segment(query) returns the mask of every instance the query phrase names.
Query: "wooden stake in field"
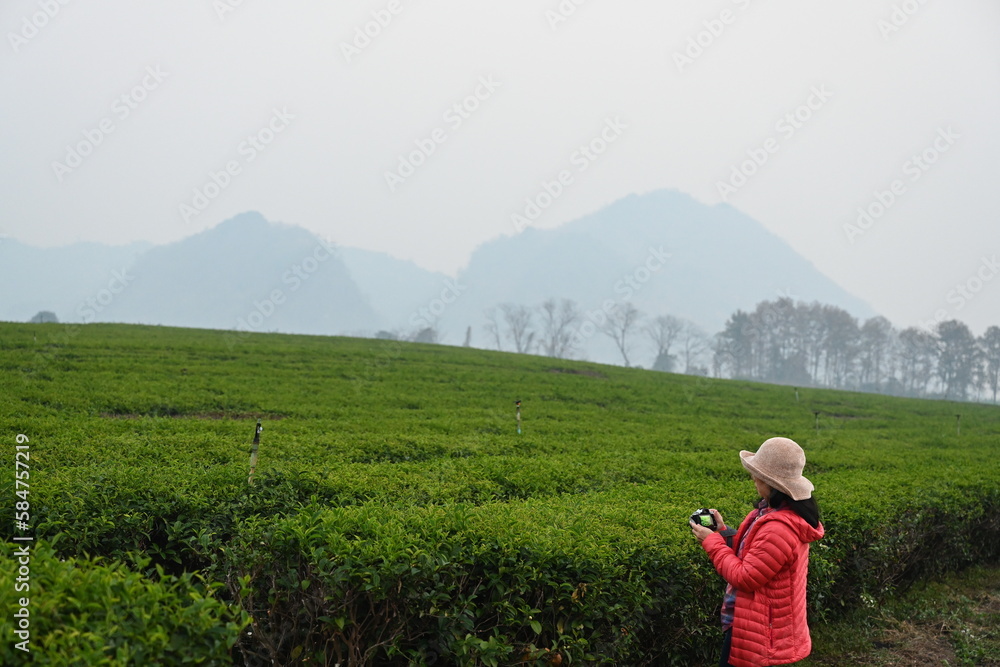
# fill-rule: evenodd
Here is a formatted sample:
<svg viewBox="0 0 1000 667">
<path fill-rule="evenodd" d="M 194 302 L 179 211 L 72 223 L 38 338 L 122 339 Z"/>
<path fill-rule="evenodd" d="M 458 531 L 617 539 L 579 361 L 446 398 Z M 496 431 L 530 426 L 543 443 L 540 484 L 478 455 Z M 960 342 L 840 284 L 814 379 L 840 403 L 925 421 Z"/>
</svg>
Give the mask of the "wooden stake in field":
<svg viewBox="0 0 1000 667">
<path fill-rule="evenodd" d="M 248 484 L 252 486 L 254 483 L 253 478 L 258 460 L 258 450 L 260 442 L 260 434 L 263 428 L 260 421 L 258 419 L 256 426 L 255 433 L 252 444 L 250 460 L 250 470 L 248 478 Z"/>
<path fill-rule="evenodd" d="M 956 418 L 956 426 L 957 436 L 960 436 L 960 423 L 961 415 L 957 413 Z"/>
<path fill-rule="evenodd" d="M 521 422 L 521 400 L 515 401 L 516 409 L 517 431 L 518 435 L 522 433 Z"/>
</svg>

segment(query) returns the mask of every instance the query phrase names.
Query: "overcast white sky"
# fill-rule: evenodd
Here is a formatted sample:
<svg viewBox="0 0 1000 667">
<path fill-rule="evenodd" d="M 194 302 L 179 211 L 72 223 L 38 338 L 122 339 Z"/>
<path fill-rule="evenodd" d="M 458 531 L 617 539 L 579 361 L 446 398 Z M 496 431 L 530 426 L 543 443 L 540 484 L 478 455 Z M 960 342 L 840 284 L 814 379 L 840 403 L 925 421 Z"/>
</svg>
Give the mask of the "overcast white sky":
<svg viewBox="0 0 1000 667">
<path fill-rule="evenodd" d="M 510 218 L 565 169 L 573 179 L 533 224 L 552 228 L 629 194 L 673 187 L 710 204 L 722 201 L 719 186 L 752 154 L 768 159 L 726 199 L 783 238 L 825 273 L 901 326 L 957 316 L 977 331 L 1000 322 L 1000 276 L 992 262 L 1000 250 L 997 156 L 1000 150 L 1000 4 L 993 0 L 842 0 L 832 4 L 791 0 L 575 0 L 356 0 L 349 2 L 234 0 L 125 1 L 9 0 L 0 5 L 0 233 L 43 247 L 78 242 L 174 241 L 249 209 L 329 235 L 341 244 L 385 251 L 432 269 L 455 273 L 482 241 L 515 231 Z M 438 138 L 435 151 L 391 190 L 384 175 L 399 168 L 399 158 Z M 894 200 L 866 229 L 844 230 L 896 182 Z M 591 162 L 576 151 L 601 135 L 610 121 L 607 150 Z M 478 92 L 464 117 L 448 111 Z M 925 151 L 932 164 L 910 162 Z M 356 39 L 367 26 L 374 38 Z M 246 140 L 259 134 L 259 150 Z"/>
</svg>

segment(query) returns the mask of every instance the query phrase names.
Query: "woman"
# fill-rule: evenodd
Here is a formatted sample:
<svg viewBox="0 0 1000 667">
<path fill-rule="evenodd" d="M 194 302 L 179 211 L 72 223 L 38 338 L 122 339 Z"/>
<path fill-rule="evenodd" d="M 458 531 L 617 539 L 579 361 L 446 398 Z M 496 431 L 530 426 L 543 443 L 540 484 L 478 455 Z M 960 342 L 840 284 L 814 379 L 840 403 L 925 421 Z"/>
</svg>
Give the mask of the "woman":
<svg viewBox="0 0 1000 667">
<path fill-rule="evenodd" d="M 692 531 L 727 584 L 721 612 L 724 638 L 720 667 L 761 667 L 789 664 L 805 658 L 812 649 L 806 617 L 806 590 L 809 544 L 824 535 L 816 501 L 812 498 L 813 484 L 802 475 L 806 457 L 800 446 L 788 438 L 771 438 L 763 443 L 756 453 L 740 451 L 741 463 L 750 472 L 762 501 L 745 518 L 737 531 L 728 530 L 718 510 L 710 510 L 718 523 L 717 533 L 691 521 Z"/>
</svg>

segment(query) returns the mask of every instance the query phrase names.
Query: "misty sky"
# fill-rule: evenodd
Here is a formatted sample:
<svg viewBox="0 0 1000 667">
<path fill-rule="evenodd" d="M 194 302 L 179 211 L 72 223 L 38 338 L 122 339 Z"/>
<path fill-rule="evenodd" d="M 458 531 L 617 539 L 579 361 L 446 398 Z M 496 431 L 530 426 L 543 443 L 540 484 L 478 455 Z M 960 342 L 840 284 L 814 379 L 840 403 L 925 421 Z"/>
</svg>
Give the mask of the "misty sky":
<svg viewBox="0 0 1000 667">
<path fill-rule="evenodd" d="M 478 243 L 516 231 L 511 215 L 525 215 L 528 198 L 547 205 L 530 225 L 552 228 L 632 193 L 672 187 L 711 205 L 724 200 L 762 222 L 837 282 L 901 326 L 924 324 L 936 317 L 963 319 L 977 332 L 1000 321 L 1000 203 L 995 182 L 1000 149 L 1000 5 L 994 0 L 842 0 L 833 4 L 778 0 L 665 1 L 611 0 L 374 0 L 343 2 L 236 0 L 123 1 L 9 0 L 0 5 L 0 122 L 0 233 L 35 245 L 177 241 L 248 209 L 328 235 L 341 244 L 385 251 L 431 269 L 455 273 Z M 876 215 L 858 222 L 859 206 Z"/>
</svg>

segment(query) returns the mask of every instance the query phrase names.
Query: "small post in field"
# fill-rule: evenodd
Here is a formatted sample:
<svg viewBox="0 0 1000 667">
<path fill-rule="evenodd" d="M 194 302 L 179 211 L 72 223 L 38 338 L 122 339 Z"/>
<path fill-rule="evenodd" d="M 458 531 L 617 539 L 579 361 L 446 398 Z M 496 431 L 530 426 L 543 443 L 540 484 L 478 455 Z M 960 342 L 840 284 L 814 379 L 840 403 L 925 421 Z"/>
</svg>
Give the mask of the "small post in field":
<svg viewBox="0 0 1000 667">
<path fill-rule="evenodd" d="M 799 390 L 796 386 L 795 391 L 796 402 L 799 402 Z"/>
<path fill-rule="evenodd" d="M 516 409 L 517 431 L 518 435 L 522 433 L 521 422 L 521 400 L 515 401 Z"/>
<path fill-rule="evenodd" d="M 252 444 L 250 460 L 250 470 L 248 478 L 248 484 L 252 486 L 254 483 L 253 478 L 258 460 L 258 450 L 260 442 L 260 434 L 263 428 L 260 421 L 258 419 L 255 430 L 255 433 Z"/>
<path fill-rule="evenodd" d="M 960 436 L 960 422 L 961 416 L 960 414 L 956 414 L 956 426 L 957 436 Z"/>
</svg>

